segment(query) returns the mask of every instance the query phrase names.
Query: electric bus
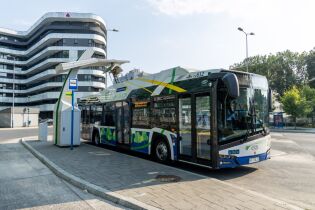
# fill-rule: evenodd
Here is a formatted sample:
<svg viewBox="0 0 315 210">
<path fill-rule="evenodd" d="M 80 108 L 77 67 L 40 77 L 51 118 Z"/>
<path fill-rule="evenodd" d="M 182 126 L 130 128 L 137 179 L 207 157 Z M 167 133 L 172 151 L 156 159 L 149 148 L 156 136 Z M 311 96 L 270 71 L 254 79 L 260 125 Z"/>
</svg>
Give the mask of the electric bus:
<svg viewBox="0 0 315 210">
<path fill-rule="evenodd" d="M 81 110 L 81 138 L 89 140 L 95 144 L 105 144 L 153 156 L 158 162 L 175 161 L 181 161 L 205 166 L 217 169 L 222 168 L 230 168 L 255 163 L 269 159 L 271 142 L 268 126 L 269 111 L 271 102 L 271 94 L 266 77 L 260 75 L 232 70 L 216 69 L 201 71 L 191 70 L 180 67 L 176 67 L 153 74 L 144 74 L 118 81 L 98 94 L 80 99 L 78 103 Z"/>
</svg>

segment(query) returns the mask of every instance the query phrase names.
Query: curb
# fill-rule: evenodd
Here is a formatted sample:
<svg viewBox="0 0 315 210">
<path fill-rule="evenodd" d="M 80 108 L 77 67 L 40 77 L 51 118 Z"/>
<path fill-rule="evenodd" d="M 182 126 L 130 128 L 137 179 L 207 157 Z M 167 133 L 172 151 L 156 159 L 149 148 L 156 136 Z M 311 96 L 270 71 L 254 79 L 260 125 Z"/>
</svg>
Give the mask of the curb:
<svg viewBox="0 0 315 210">
<path fill-rule="evenodd" d="M 286 133 L 298 133 L 311 134 L 315 134 L 315 131 L 309 131 L 297 130 L 293 130 L 277 129 L 270 129 L 271 132 Z"/>
<path fill-rule="evenodd" d="M 154 207 L 141 202 L 135 199 L 128 197 L 123 196 L 111 191 L 90 183 L 84 180 L 69 173 L 58 166 L 51 161 L 43 155 L 37 151 L 25 141 L 22 139 L 20 139 L 20 143 L 27 149 L 37 158 L 51 170 L 54 174 L 75 186 L 83 190 L 87 190 L 90 193 L 112 202 L 123 206 L 128 208 L 140 210 L 158 210 L 159 208 Z"/>
<path fill-rule="evenodd" d="M 37 126 L 32 126 L 30 127 L 22 127 L 8 128 L 0 128 L 0 131 L 8 131 L 21 130 L 36 129 L 40 128 Z M 54 126 L 49 125 L 51 126 L 48 126 L 48 128 L 52 128 Z"/>
</svg>

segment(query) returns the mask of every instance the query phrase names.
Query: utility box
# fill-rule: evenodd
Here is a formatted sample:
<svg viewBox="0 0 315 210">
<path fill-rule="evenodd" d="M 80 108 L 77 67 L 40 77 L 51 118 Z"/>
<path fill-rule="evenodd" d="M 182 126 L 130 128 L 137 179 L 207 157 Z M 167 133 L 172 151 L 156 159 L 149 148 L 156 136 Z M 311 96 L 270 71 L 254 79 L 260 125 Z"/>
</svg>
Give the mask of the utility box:
<svg viewBox="0 0 315 210">
<path fill-rule="evenodd" d="M 44 123 L 40 123 L 39 126 L 39 130 L 38 139 L 42 141 L 47 141 L 48 131 L 48 126 L 47 122 L 42 122 Z"/>
<path fill-rule="evenodd" d="M 62 101 L 63 105 L 61 109 L 62 110 L 59 110 L 57 114 L 58 116 L 54 118 L 54 144 L 62 147 L 71 145 L 71 122 L 72 120 L 71 115 L 72 109 L 71 105 Z M 79 146 L 80 144 L 80 127 L 81 113 L 80 108 L 79 110 L 77 106 L 74 107 L 73 128 L 73 146 Z"/>
</svg>

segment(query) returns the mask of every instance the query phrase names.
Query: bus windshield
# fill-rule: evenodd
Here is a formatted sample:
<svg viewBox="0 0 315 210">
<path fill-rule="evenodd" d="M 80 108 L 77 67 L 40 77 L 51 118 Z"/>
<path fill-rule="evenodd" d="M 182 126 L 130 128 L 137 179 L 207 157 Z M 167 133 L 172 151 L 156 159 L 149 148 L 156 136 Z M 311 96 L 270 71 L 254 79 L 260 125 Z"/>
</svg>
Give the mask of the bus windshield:
<svg viewBox="0 0 315 210">
<path fill-rule="evenodd" d="M 244 87 L 240 87 L 240 95 L 237 99 L 231 100 L 227 96 L 219 97 L 218 106 L 218 126 L 219 142 L 222 143 L 235 140 L 241 137 L 248 136 L 253 134 L 264 130 L 268 123 L 268 117 L 267 94 L 267 89 L 250 88 Z"/>
</svg>

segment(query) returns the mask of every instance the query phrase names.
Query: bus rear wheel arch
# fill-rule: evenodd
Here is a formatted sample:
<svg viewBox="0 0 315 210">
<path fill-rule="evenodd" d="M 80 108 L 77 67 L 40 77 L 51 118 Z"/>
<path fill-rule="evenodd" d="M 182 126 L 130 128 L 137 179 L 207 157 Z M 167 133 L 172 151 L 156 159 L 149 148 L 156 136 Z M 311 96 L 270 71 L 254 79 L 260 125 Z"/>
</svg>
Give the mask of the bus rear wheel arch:
<svg viewBox="0 0 315 210">
<path fill-rule="evenodd" d="M 154 159 L 159 162 L 165 163 L 170 161 L 171 157 L 171 153 L 169 144 L 165 136 L 161 135 L 154 135 L 153 138 L 153 143 L 151 149 L 151 154 Z"/>
</svg>

